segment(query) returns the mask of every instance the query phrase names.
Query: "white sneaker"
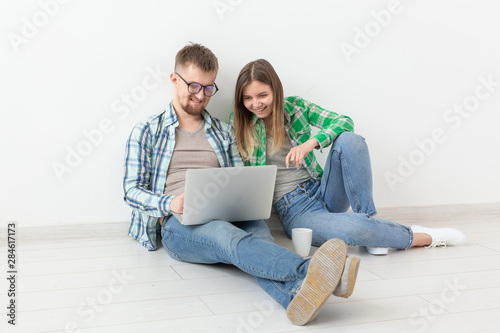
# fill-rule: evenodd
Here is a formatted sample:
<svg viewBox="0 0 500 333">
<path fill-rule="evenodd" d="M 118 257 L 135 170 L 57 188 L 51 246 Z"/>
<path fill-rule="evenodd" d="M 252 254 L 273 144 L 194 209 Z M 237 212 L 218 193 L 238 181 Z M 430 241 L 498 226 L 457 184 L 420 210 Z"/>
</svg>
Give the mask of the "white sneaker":
<svg viewBox="0 0 500 333">
<path fill-rule="evenodd" d="M 431 228 L 415 225 L 410 226 L 414 234 L 415 233 L 424 233 L 430 235 L 432 239 L 431 245 L 425 247 L 428 248 L 440 246 L 457 245 L 463 245 L 466 241 L 466 235 L 458 229 L 452 228 Z"/>
<path fill-rule="evenodd" d="M 347 298 L 352 295 L 356 281 L 359 269 L 360 263 L 360 258 L 358 257 L 348 256 L 346 260 L 343 273 L 341 278 L 336 288 L 332 294 L 339 297 Z"/>
<path fill-rule="evenodd" d="M 388 248 L 380 247 L 366 247 L 367 252 L 373 255 L 387 255 L 388 253 Z"/>
</svg>

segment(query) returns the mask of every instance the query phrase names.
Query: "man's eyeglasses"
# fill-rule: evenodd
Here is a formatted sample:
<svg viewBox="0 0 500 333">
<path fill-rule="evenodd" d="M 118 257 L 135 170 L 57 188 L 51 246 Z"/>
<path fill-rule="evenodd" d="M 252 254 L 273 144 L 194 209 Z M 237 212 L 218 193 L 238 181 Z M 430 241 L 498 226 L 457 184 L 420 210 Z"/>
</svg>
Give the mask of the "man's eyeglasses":
<svg viewBox="0 0 500 333">
<path fill-rule="evenodd" d="M 204 91 L 205 96 L 210 97 L 214 95 L 219 90 L 216 84 L 204 86 L 199 83 L 195 82 L 188 83 L 176 72 L 174 73 L 186 83 L 188 88 L 188 92 L 192 94 L 196 94 L 201 91 L 203 87 Z"/>
</svg>

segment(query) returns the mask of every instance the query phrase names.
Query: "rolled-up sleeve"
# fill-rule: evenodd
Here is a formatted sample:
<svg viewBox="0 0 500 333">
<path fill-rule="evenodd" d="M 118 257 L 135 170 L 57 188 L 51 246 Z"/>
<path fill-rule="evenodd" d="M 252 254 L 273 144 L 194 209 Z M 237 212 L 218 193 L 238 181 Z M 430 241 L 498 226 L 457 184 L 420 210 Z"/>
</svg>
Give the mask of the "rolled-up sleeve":
<svg viewBox="0 0 500 333">
<path fill-rule="evenodd" d="M 134 128 L 127 142 L 125 155 L 123 188 L 125 193 L 124 200 L 131 207 L 137 209 L 150 216 L 159 217 L 168 215 L 170 211 L 169 207 L 173 196 L 157 193 L 151 190 L 152 162 L 153 146 L 151 142 L 151 133 L 149 127 L 144 123 L 139 123 Z"/>
</svg>

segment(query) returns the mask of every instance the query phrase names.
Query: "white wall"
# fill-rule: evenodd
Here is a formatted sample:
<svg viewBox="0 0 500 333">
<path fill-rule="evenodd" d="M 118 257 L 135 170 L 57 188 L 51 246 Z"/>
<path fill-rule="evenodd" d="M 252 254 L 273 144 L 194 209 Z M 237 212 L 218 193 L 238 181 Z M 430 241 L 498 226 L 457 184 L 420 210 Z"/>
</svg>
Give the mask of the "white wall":
<svg viewBox="0 0 500 333">
<path fill-rule="evenodd" d="M 500 97 L 500 6 L 497 1 L 381 1 L 266 1 L 262 0 L 120 1 L 64 1 L 60 0 L 22 1 L 8 0 L 0 3 L 0 102 L 1 164 L 0 221 L 16 220 L 22 226 L 129 220 L 129 210 L 122 201 L 122 162 L 125 142 L 133 124 L 163 110 L 172 97 L 169 79 L 175 53 L 189 41 L 199 42 L 212 49 L 219 59 L 221 69 L 216 82 L 222 90 L 209 103 L 208 110 L 226 121 L 230 112 L 234 85 L 238 71 L 249 61 L 264 57 L 274 65 L 283 82 L 287 95 L 299 95 L 327 108 L 353 117 L 356 131 L 367 138 L 371 150 L 377 206 L 425 205 L 500 201 L 500 165 L 498 132 Z M 426 142 L 425 153 L 418 148 L 417 141 Z M 454 105 L 463 108 L 462 115 L 453 110 Z M 438 143 L 429 144 L 435 131 Z M 490 80 L 494 84 L 484 85 L 481 80 Z M 402 166 L 402 159 L 414 165 Z"/>
</svg>

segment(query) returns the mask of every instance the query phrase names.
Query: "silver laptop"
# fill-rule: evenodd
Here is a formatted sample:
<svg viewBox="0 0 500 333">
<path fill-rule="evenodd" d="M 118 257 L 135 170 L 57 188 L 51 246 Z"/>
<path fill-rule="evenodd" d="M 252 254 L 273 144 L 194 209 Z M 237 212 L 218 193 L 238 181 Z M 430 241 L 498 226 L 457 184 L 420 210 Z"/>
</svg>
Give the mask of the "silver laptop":
<svg viewBox="0 0 500 333">
<path fill-rule="evenodd" d="M 183 225 L 196 225 L 206 223 L 215 220 L 234 222 L 270 218 L 277 168 L 274 164 L 269 166 L 256 166 L 221 168 L 190 169 L 186 172 L 183 215 L 174 214 Z"/>
</svg>

